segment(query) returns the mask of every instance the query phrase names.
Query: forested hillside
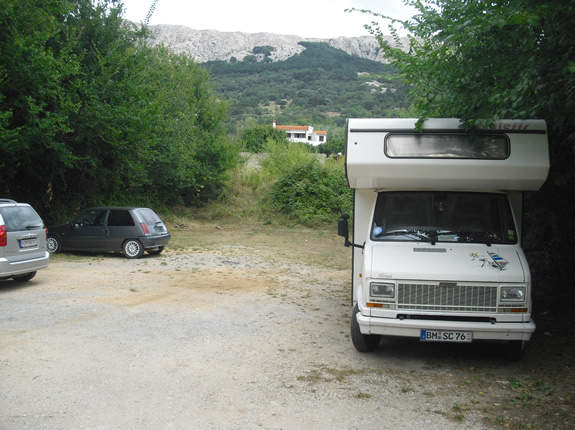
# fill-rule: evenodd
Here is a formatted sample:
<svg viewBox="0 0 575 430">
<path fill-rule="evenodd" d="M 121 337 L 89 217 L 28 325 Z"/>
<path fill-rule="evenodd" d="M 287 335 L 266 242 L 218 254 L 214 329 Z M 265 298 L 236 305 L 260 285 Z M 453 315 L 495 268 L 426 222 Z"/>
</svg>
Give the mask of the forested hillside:
<svg viewBox="0 0 575 430">
<path fill-rule="evenodd" d="M 406 88 L 397 80 L 397 70 L 392 66 L 350 55 L 323 42 L 300 42 L 306 49 L 301 53 L 281 62 L 265 61 L 271 52 L 272 47 L 256 47 L 253 54 L 240 62 L 226 62 L 220 61 L 204 63 L 215 83 L 215 92 L 230 102 L 228 131 L 233 132 L 236 125 L 250 118 L 255 118 L 257 122 L 270 124 L 274 118 L 280 124 L 297 123 L 316 127 L 343 128 L 346 117 L 389 117 L 398 116 L 407 109 Z"/>
</svg>

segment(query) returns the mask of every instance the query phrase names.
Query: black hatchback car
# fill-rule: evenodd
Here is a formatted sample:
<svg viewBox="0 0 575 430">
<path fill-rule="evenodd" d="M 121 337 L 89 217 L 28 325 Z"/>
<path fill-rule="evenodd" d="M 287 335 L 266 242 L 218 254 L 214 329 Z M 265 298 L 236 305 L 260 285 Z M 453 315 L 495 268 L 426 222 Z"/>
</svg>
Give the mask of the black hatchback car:
<svg viewBox="0 0 575 430">
<path fill-rule="evenodd" d="M 166 226 L 154 211 L 148 208 L 134 207 L 93 207 L 85 210 L 71 222 L 63 225 L 48 227 L 47 251 L 51 253 L 57 253 L 61 251 L 109 251 L 122 252 L 127 259 L 140 258 L 146 250 L 151 255 L 160 254 L 168 243 L 171 236 Z"/>
</svg>

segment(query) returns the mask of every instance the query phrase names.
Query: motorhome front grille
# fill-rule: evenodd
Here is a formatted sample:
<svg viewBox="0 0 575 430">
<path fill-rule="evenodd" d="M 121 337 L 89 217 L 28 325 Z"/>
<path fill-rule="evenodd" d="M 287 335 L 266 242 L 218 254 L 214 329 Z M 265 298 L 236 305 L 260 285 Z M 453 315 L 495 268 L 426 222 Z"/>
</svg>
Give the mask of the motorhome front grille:
<svg viewBox="0 0 575 430">
<path fill-rule="evenodd" d="M 440 311 L 483 312 L 496 312 L 497 298 L 497 286 L 458 285 L 454 283 L 446 283 L 446 285 L 426 284 L 398 283 L 398 296 L 397 309 Z"/>
</svg>

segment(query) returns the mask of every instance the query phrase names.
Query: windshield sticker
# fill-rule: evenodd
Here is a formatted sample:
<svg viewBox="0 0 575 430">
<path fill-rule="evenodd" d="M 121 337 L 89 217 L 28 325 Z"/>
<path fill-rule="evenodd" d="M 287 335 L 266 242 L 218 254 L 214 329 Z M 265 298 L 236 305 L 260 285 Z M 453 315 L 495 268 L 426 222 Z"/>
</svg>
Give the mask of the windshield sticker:
<svg viewBox="0 0 575 430">
<path fill-rule="evenodd" d="M 481 267 L 485 267 L 487 264 L 489 268 L 490 267 L 499 271 L 503 271 L 507 269 L 508 261 L 503 258 L 496 253 L 487 250 L 487 255 L 473 252 L 469 254 L 472 260 L 473 261 L 477 261 L 481 263 Z"/>
</svg>

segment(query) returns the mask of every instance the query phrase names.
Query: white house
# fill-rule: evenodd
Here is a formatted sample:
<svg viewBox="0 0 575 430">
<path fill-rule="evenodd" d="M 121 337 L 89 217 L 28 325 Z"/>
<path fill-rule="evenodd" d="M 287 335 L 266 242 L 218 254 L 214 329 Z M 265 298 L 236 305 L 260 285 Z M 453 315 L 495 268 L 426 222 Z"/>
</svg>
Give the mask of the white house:
<svg viewBox="0 0 575 430">
<path fill-rule="evenodd" d="M 313 127 L 309 126 L 280 125 L 277 125 L 275 119 L 273 122 L 273 128 L 280 130 L 284 130 L 287 135 L 287 139 L 293 142 L 301 142 L 311 144 L 315 146 L 327 142 L 327 131 L 314 131 Z"/>
</svg>

